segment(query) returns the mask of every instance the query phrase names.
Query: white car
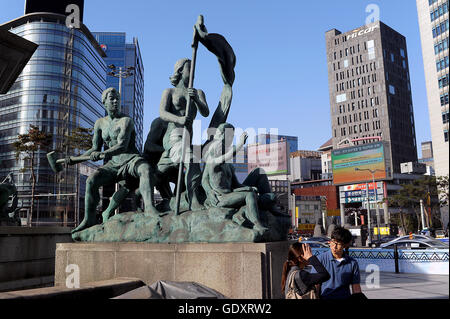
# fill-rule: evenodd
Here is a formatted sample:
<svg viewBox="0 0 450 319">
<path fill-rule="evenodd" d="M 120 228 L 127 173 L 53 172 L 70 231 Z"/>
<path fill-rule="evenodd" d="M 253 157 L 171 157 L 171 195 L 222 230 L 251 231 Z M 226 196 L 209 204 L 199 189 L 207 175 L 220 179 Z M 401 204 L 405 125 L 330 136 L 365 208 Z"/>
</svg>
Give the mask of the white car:
<svg viewBox="0 0 450 319">
<path fill-rule="evenodd" d="M 316 241 L 304 240 L 303 240 L 299 242 L 303 244 L 307 244 L 312 248 L 329 248 L 329 244 L 326 242 Z"/>
<path fill-rule="evenodd" d="M 383 248 L 395 242 L 403 240 L 410 239 L 410 236 L 408 235 L 406 236 L 402 236 L 388 242 L 380 245 L 379 248 Z M 414 235 L 416 234 L 412 235 L 412 239 L 423 240 L 435 240 L 434 238 L 424 235 Z"/>
<path fill-rule="evenodd" d="M 411 239 L 407 238 L 409 239 L 395 240 L 387 243 L 383 245 L 382 249 L 394 249 L 396 244 L 398 249 L 448 249 L 449 247 L 448 245 L 440 241 L 433 239 Z"/>
</svg>

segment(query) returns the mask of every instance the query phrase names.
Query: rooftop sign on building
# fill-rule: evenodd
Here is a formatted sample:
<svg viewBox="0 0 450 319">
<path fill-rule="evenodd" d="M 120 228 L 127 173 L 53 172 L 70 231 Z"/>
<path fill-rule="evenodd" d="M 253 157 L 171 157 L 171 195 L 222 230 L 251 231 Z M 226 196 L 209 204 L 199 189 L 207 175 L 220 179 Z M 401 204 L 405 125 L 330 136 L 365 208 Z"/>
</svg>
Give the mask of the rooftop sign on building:
<svg viewBox="0 0 450 319">
<path fill-rule="evenodd" d="M 74 5 L 78 7 L 80 16 L 79 15 L 79 20 L 83 23 L 84 0 L 59 0 L 55 1 L 41 0 L 26 0 L 25 7 L 25 14 L 41 12 L 55 13 L 57 14 L 66 15 L 71 11 L 67 12 L 67 8 Z"/>
</svg>

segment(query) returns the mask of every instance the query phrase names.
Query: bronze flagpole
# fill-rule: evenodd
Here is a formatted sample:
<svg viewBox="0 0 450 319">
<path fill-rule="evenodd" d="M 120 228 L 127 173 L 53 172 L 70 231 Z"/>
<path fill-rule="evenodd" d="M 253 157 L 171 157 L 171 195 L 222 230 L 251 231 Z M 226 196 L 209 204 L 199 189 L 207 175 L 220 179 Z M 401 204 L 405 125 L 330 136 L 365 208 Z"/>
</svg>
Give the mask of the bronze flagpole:
<svg viewBox="0 0 450 319">
<path fill-rule="evenodd" d="M 180 198 L 181 194 L 180 192 L 183 172 L 183 161 L 185 156 L 186 150 L 186 145 L 185 147 L 186 141 L 187 131 L 186 127 L 183 128 L 182 143 L 182 149 L 180 161 L 179 166 L 178 176 L 176 190 L 176 206 L 175 215 L 179 215 Z M 193 88 L 195 71 L 197 53 L 198 45 L 198 37 L 197 30 L 194 25 L 193 41 L 191 45 L 192 49 L 192 58 L 190 72 L 190 76 L 189 81 L 188 88 Z M 187 102 L 186 111 L 186 118 L 189 114 L 191 103 L 192 98 L 189 98 Z M 201 25 L 203 24 L 203 16 L 199 15 L 197 22 Z"/>
</svg>

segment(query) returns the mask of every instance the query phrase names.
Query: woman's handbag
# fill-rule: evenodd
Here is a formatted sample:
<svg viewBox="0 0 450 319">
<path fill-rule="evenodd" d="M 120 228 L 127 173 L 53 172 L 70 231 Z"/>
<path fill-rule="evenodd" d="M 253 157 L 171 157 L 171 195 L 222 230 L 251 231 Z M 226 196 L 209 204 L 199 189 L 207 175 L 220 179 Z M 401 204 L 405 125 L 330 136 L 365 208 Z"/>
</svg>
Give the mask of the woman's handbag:
<svg viewBox="0 0 450 319">
<path fill-rule="evenodd" d="M 298 271 L 299 270 L 295 271 L 292 271 L 288 279 L 288 290 L 286 293 L 285 299 L 319 299 L 319 295 L 317 293 L 315 286 L 314 286 L 309 290 L 306 293 L 302 294 L 300 290 L 296 287 L 294 280 L 295 275 Z M 299 285 L 303 287 L 299 287 L 304 291 L 308 289 L 308 287 L 302 283 Z"/>
</svg>

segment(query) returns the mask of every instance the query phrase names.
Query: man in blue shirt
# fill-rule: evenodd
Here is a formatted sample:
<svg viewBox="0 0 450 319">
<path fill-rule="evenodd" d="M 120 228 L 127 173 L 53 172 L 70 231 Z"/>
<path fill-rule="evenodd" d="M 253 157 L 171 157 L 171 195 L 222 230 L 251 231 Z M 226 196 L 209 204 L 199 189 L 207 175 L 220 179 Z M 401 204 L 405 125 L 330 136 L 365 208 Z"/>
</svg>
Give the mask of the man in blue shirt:
<svg viewBox="0 0 450 319">
<path fill-rule="evenodd" d="M 330 247 L 330 251 L 323 253 L 318 256 L 318 259 L 327 270 L 330 275 L 330 279 L 328 281 L 321 283 L 321 299 L 347 299 L 356 294 L 361 295 L 360 278 L 359 266 L 356 260 L 350 257 L 344 250 L 350 246 L 352 240 L 352 236 L 349 230 L 341 227 L 336 227 L 331 236 Z"/>
</svg>

